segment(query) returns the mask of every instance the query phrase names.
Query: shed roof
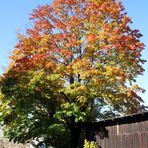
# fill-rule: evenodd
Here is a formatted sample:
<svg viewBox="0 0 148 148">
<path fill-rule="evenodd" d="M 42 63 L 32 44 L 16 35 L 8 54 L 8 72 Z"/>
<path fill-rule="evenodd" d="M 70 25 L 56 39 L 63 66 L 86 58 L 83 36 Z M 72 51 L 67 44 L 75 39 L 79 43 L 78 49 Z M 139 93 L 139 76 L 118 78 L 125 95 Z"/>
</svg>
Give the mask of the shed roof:
<svg viewBox="0 0 148 148">
<path fill-rule="evenodd" d="M 91 123 L 87 123 L 86 126 L 88 126 L 99 127 L 97 126 L 103 127 L 117 125 L 118 123 L 118 125 L 122 124 L 126 124 L 138 122 L 144 121 L 148 120 L 148 111 L 144 111 L 144 112 L 137 113 L 124 116 L 112 118 L 110 119 L 102 120 L 95 122 Z"/>
</svg>

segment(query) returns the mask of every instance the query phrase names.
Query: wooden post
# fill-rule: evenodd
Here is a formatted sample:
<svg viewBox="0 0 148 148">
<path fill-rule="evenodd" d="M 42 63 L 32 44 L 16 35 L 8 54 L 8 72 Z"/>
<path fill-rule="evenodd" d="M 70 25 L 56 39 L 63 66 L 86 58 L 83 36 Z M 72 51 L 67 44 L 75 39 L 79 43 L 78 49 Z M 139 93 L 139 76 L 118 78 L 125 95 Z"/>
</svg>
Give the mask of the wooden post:
<svg viewBox="0 0 148 148">
<path fill-rule="evenodd" d="M 116 127 L 117 127 L 116 131 L 117 129 L 117 135 L 119 135 L 120 134 L 119 125 L 118 123 Z"/>
</svg>

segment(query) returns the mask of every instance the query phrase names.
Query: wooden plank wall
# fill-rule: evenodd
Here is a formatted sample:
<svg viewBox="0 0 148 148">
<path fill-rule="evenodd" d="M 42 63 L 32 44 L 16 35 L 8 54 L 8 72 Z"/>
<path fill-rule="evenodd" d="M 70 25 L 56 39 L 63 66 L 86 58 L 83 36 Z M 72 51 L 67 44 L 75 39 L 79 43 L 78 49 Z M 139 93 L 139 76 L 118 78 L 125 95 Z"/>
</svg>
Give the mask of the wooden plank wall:
<svg viewBox="0 0 148 148">
<path fill-rule="evenodd" d="M 148 121 L 141 121 L 143 122 L 138 122 L 129 124 L 125 124 L 117 125 L 106 127 L 106 128 L 108 131 L 108 137 L 104 137 L 102 140 L 99 136 L 100 135 L 96 135 L 97 148 L 148 148 Z"/>
</svg>

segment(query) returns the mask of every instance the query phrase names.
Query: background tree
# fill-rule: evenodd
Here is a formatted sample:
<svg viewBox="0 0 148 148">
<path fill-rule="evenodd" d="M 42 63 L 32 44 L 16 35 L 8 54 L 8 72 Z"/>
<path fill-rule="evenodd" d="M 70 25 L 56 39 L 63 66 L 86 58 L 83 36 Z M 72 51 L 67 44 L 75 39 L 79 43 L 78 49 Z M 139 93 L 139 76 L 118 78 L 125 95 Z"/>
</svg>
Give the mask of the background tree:
<svg viewBox="0 0 148 148">
<path fill-rule="evenodd" d="M 139 41 L 141 35 L 138 30 L 131 29 L 129 25 L 131 20 L 124 11 L 124 8 L 120 2 L 115 0 L 54 0 L 52 6 L 46 5 L 40 6 L 33 11 L 30 18 L 33 22 L 33 27 L 26 29 L 26 35 L 18 34 L 18 42 L 11 56 L 11 62 L 5 73 L 1 77 L 1 115 L 1 119 L 6 135 L 12 140 L 20 142 L 25 142 L 36 137 L 43 137 L 46 143 L 58 147 L 69 147 L 69 143 L 71 148 L 75 148 L 78 146 L 80 134 L 83 133 L 82 123 L 90 122 L 122 114 L 134 113 L 138 111 L 143 100 L 137 94 L 138 91 L 144 91 L 135 82 L 135 78 L 144 72 L 142 65 L 145 61 L 141 59 L 141 53 L 144 48 L 144 44 Z M 60 146 L 60 140 L 63 141 L 63 137 L 67 137 Z M 71 140 L 69 141 L 69 136 Z"/>
</svg>

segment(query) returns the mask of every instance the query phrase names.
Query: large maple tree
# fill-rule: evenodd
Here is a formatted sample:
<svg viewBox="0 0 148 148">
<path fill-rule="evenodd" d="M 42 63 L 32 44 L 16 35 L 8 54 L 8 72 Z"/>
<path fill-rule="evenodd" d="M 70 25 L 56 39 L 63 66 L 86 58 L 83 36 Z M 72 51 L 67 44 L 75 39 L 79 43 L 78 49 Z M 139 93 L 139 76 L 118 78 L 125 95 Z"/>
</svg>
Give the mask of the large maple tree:
<svg viewBox="0 0 148 148">
<path fill-rule="evenodd" d="M 121 2 L 114 0 L 54 0 L 52 6 L 48 5 L 40 6 L 34 10 L 30 18 L 32 21 L 32 27 L 27 29 L 25 34 L 18 34 L 18 42 L 10 57 L 11 61 L 6 71 L 1 77 L 0 83 L 1 89 L 1 118 L 6 135 L 12 140 L 20 142 L 26 142 L 37 137 L 43 137 L 45 142 L 56 147 L 66 147 L 77 148 L 80 136 L 86 138 L 82 123 L 90 122 L 122 114 L 134 113 L 138 111 L 143 100 L 136 92 L 143 91 L 135 82 L 135 78 L 143 73 L 142 65 L 144 61 L 141 57 L 141 53 L 144 48 L 144 44 L 138 39 L 142 36 L 137 29 L 130 29 L 131 20 L 125 12 Z M 64 142 L 64 137 L 67 137 Z"/>
</svg>

